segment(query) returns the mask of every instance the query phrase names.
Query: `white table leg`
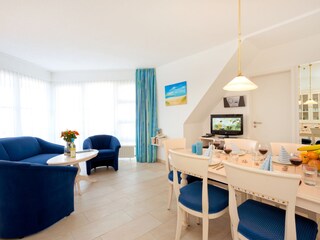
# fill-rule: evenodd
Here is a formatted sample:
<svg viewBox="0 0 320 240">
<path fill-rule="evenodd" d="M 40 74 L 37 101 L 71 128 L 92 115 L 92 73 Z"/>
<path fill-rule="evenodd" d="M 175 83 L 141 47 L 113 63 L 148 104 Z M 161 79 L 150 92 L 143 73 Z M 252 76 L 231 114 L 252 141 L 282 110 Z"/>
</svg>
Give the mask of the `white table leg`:
<svg viewBox="0 0 320 240">
<path fill-rule="evenodd" d="M 81 191 L 79 182 L 83 180 L 86 181 L 93 182 L 91 183 L 98 181 L 95 179 L 93 179 L 86 175 L 80 175 L 81 169 L 80 170 L 80 165 L 77 163 L 73 165 L 76 167 L 77 167 L 78 170 L 76 176 L 75 180 L 75 184 L 78 194 L 81 195 Z"/>
</svg>

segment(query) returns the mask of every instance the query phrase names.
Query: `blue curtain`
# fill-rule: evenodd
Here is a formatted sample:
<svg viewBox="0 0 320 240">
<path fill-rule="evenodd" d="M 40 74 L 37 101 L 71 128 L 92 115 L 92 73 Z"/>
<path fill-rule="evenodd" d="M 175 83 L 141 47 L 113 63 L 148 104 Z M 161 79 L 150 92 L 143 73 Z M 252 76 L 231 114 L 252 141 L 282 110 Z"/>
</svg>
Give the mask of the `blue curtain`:
<svg viewBox="0 0 320 240">
<path fill-rule="evenodd" d="M 137 69 L 136 72 L 136 157 L 138 162 L 146 162 L 151 163 L 156 162 L 157 152 L 157 147 L 151 145 L 151 137 L 156 136 L 157 122 L 157 103 L 156 84 L 156 80 L 155 69 Z"/>
</svg>

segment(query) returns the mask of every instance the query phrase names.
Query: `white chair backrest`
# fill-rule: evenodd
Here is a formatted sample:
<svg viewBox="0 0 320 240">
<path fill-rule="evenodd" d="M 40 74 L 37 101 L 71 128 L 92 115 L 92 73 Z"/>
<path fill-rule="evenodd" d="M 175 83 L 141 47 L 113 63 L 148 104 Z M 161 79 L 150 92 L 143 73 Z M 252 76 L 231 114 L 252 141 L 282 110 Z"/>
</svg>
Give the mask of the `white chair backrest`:
<svg viewBox="0 0 320 240">
<path fill-rule="evenodd" d="M 168 172 L 171 170 L 170 167 L 169 154 L 169 150 L 172 149 L 185 149 L 186 147 L 186 139 L 184 138 L 176 138 L 174 139 L 166 139 L 163 144 L 164 144 L 165 153 L 166 161 L 166 168 Z"/>
<path fill-rule="evenodd" d="M 179 171 L 182 173 L 198 177 L 203 179 L 202 200 L 202 208 L 204 214 L 208 214 L 208 179 L 207 181 L 208 172 L 209 158 L 201 155 L 192 155 L 181 152 L 174 150 L 169 150 L 171 157 L 171 162 L 173 167 L 174 175 L 174 187 L 175 193 L 178 199 L 180 192 L 180 186 L 178 182 L 178 178 L 177 171 Z"/>
<path fill-rule="evenodd" d="M 319 136 L 320 134 L 320 128 L 310 128 L 311 133 Z"/>
<path fill-rule="evenodd" d="M 284 204 L 286 208 L 285 237 L 285 239 L 290 240 L 296 239 L 295 214 L 296 195 L 299 185 L 300 176 L 295 174 L 290 174 L 278 172 L 274 172 L 266 171 L 250 167 L 243 166 L 228 162 L 224 163 L 229 189 L 229 209 L 232 225 L 236 231 L 239 221 L 235 191 L 240 191 L 251 195 L 260 197 L 277 203 Z"/>
<path fill-rule="evenodd" d="M 298 152 L 298 150 L 297 149 L 302 146 L 304 146 L 303 144 L 291 143 L 276 142 L 272 142 L 270 143 L 271 147 L 271 151 L 273 155 L 279 155 L 279 153 L 282 145 L 289 154 L 292 153 Z"/>
<path fill-rule="evenodd" d="M 240 138 L 224 138 L 225 144 L 229 144 L 233 143 L 233 144 L 237 145 L 238 148 L 242 150 L 247 150 L 245 151 L 251 152 L 255 151 L 257 146 L 257 142 L 256 140 Z"/>
</svg>

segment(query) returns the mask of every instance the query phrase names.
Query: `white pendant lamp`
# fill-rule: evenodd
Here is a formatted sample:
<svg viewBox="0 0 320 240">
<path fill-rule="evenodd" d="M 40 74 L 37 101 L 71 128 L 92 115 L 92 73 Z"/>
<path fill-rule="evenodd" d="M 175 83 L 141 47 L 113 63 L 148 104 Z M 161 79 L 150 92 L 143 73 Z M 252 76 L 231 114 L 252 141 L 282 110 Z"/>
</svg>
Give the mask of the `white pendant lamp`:
<svg viewBox="0 0 320 240">
<path fill-rule="evenodd" d="M 313 101 L 311 90 L 312 89 L 311 84 L 311 72 L 312 64 L 309 64 L 309 99 L 305 102 L 303 103 L 306 104 L 317 104 L 317 103 L 314 99 Z"/>
<path fill-rule="evenodd" d="M 299 86 L 299 98 L 298 103 L 300 106 L 302 102 L 301 99 L 301 72 L 300 65 L 298 65 L 298 72 L 299 80 L 298 78 Z"/>
<path fill-rule="evenodd" d="M 224 90 L 229 91 L 244 91 L 253 90 L 257 88 L 257 85 L 244 76 L 242 75 L 241 68 L 241 5 L 240 0 L 238 0 L 238 76 L 236 77 L 223 87 Z"/>
</svg>

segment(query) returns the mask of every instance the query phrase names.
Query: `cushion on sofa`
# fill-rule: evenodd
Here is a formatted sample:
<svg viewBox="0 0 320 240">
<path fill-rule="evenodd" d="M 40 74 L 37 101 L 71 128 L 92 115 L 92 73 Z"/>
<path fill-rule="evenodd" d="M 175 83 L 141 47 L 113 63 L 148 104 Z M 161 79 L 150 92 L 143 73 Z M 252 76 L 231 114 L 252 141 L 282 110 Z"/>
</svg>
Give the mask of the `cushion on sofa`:
<svg viewBox="0 0 320 240">
<path fill-rule="evenodd" d="M 0 139 L 0 143 L 2 144 L 6 151 L 9 157 L 10 162 L 11 161 L 18 161 L 37 155 L 41 153 L 41 149 L 39 144 L 35 137 L 15 137 L 13 138 L 6 138 Z"/>
<path fill-rule="evenodd" d="M 42 164 L 47 165 L 47 162 L 49 159 L 54 157 L 58 155 L 56 154 L 40 154 L 18 161 L 21 162 L 25 162 L 38 164 Z"/>
<path fill-rule="evenodd" d="M 0 144 L 0 159 L 5 160 L 9 160 L 10 159 L 7 152 L 6 151 L 2 144 Z"/>
<path fill-rule="evenodd" d="M 38 138 L 36 138 L 39 144 L 41 149 L 41 153 L 43 154 L 45 153 L 49 153 L 62 154 L 64 150 L 64 147 L 61 145 L 56 144 L 54 143 L 48 142 L 42 139 Z"/>
</svg>

